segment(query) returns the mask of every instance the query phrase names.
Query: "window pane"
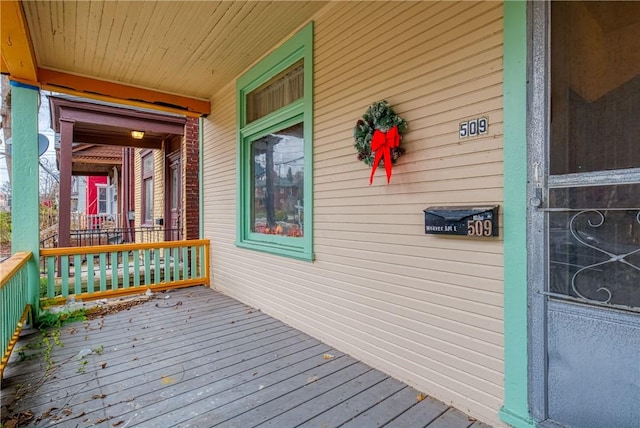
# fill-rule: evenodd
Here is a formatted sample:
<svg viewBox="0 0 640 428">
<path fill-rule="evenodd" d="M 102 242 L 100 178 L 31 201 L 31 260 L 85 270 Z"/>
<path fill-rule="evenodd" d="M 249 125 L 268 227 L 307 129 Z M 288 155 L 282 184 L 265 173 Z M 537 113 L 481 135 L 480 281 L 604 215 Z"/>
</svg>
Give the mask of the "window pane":
<svg viewBox="0 0 640 428">
<path fill-rule="evenodd" d="M 178 174 L 179 172 L 177 168 L 170 168 L 171 192 L 171 201 L 170 208 L 173 210 L 179 209 L 178 208 L 179 184 L 179 178 Z"/>
<path fill-rule="evenodd" d="M 247 95 L 247 122 L 251 122 L 279 109 L 304 96 L 304 69 L 302 61 L 299 61 L 290 67 Z"/>
<path fill-rule="evenodd" d="M 143 175 L 146 176 L 152 174 L 153 174 L 153 156 L 150 155 L 143 158 Z"/>
<path fill-rule="evenodd" d="M 144 189 L 145 193 L 144 218 L 145 223 L 149 224 L 153 222 L 153 179 L 148 179 L 144 181 Z"/>
<path fill-rule="evenodd" d="M 549 214 L 549 273 L 550 291 L 578 298 L 587 302 L 599 302 L 640 308 L 640 220 L 639 200 L 637 196 L 640 192 L 640 184 L 616 185 L 550 189 L 550 208 L 555 208 Z"/>
<path fill-rule="evenodd" d="M 638 137 L 640 133 L 640 39 L 640 2 L 575 2 L 552 2 L 551 55 L 551 174 L 575 173 L 636 167 L 640 167 L 640 151 L 638 147 Z"/>
<path fill-rule="evenodd" d="M 303 204 L 304 172 L 304 156 L 303 125 L 301 123 L 255 140 L 251 144 L 251 159 L 252 193 L 253 197 L 251 211 L 252 231 L 259 233 L 280 235 L 292 237 L 302 237 L 304 214 Z"/>
<path fill-rule="evenodd" d="M 97 187 L 98 195 L 98 214 L 105 214 L 107 211 L 107 189 L 103 187 L 99 187 L 98 189 Z"/>
</svg>

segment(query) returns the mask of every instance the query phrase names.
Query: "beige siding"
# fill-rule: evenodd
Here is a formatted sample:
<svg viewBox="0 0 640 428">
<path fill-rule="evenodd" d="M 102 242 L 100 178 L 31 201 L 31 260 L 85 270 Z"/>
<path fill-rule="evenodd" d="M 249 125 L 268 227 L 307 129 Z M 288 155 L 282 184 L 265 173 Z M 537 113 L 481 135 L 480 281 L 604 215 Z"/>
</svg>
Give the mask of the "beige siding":
<svg viewBox="0 0 640 428">
<path fill-rule="evenodd" d="M 235 247 L 236 178 L 235 103 L 234 84 L 226 86 L 212 99 L 212 113 L 204 123 L 204 235 L 212 241 L 211 262 L 214 287 L 259 308 L 396 377 L 491 424 L 500 425 L 497 414 L 503 400 L 503 312 L 502 308 L 503 250 L 502 239 L 477 239 L 424 235 L 423 209 L 432 205 L 479 204 L 502 204 L 503 190 L 502 161 L 502 7 L 501 3 L 443 2 L 380 2 L 364 11 L 362 4 L 338 2 L 317 13 L 315 20 L 314 115 L 314 239 L 315 263 L 303 262 Z M 371 102 L 387 99 L 410 124 L 402 143 L 407 152 L 394 167 L 390 186 L 379 168 L 373 186 L 368 186 L 369 168 L 356 159 L 351 130 Z M 489 117 L 489 136 L 462 140 L 458 139 L 458 122 L 481 116 Z"/>
</svg>

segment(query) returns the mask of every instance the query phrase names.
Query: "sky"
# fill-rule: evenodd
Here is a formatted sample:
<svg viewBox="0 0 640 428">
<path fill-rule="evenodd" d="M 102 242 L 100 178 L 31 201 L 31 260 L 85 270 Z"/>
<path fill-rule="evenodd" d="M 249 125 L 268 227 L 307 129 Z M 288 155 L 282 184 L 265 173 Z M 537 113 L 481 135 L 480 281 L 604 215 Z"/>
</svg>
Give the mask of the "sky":
<svg viewBox="0 0 640 428">
<path fill-rule="evenodd" d="M 39 111 L 38 123 L 39 125 L 39 133 L 43 134 L 49 139 L 49 146 L 47 151 L 41 158 L 47 159 L 49 167 L 55 170 L 54 131 L 51 129 L 50 124 L 49 105 L 47 95 L 51 95 L 52 93 L 48 91 L 41 91 L 41 105 Z M 0 185 L 9 181 L 4 153 L 5 151 L 5 139 L 2 131 L 0 128 Z M 0 93 L 0 107 L 3 98 Z"/>
</svg>

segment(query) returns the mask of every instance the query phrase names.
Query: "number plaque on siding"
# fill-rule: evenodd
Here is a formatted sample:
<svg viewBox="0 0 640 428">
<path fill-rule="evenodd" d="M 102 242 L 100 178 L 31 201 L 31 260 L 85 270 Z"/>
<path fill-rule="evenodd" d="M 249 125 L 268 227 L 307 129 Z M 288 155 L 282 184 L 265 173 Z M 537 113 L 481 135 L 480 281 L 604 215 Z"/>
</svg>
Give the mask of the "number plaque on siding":
<svg viewBox="0 0 640 428">
<path fill-rule="evenodd" d="M 474 137 L 482 135 L 486 135 L 488 132 L 488 119 L 489 118 L 485 117 L 478 118 L 460 122 L 459 127 L 459 138 L 461 139 L 470 137 Z"/>
<path fill-rule="evenodd" d="M 425 216 L 425 234 L 432 234 L 461 235 L 477 237 L 485 237 L 498 236 L 498 212 L 499 206 L 487 206 L 483 207 L 463 206 L 449 206 L 447 207 L 430 207 L 424 210 Z"/>
</svg>

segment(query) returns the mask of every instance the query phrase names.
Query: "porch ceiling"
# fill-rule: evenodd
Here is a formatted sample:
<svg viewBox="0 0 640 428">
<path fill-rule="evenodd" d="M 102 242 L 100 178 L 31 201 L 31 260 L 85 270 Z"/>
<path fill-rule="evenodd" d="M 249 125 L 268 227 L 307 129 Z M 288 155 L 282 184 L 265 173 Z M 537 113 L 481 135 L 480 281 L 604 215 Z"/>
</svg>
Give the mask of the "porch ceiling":
<svg viewBox="0 0 640 428">
<path fill-rule="evenodd" d="M 38 83 L 52 90 L 104 98 L 109 95 L 136 105 L 136 101 L 149 102 L 157 107 L 164 106 L 173 111 L 190 100 L 206 100 L 208 114 L 208 100 L 222 87 L 227 84 L 326 4 L 320 1 L 174 1 L 170 2 L 98 1 L 23 1 L 18 3 L 23 13 L 33 53 L 22 52 L 22 63 L 4 52 L 10 50 L 6 42 L 8 36 L 3 27 L 3 71 L 17 76 L 26 58 L 34 57 Z M 199 104 L 186 108 L 192 112 L 203 107 Z M 182 98 L 162 98 L 163 94 L 173 94 Z M 152 93 L 135 93 L 141 88 Z M 8 3 L 3 1 L 3 13 Z"/>
</svg>

